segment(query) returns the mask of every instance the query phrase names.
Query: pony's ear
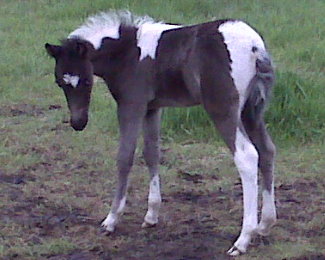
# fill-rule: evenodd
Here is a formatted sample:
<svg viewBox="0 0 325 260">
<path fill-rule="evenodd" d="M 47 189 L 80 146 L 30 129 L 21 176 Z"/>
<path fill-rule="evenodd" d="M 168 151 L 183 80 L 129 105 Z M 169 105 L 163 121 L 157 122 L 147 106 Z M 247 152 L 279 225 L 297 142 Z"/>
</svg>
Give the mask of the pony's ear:
<svg viewBox="0 0 325 260">
<path fill-rule="evenodd" d="M 46 43 L 45 46 L 45 48 L 48 53 L 51 57 L 57 58 L 61 53 L 62 47 L 57 45 L 52 45 L 48 43 Z"/>
</svg>

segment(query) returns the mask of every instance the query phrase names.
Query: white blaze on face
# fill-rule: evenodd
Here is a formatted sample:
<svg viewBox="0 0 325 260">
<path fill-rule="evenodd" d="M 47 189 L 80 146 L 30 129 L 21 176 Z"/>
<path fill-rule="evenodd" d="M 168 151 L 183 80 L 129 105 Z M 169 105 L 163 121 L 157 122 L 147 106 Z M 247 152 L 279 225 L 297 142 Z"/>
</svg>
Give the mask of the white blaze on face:
<svg viewBox="0 0 325 260">
<path fill-rule="evenodd" d="M 77 87 L 80 79 L 79 76 L 75 75 L 65 74 L 64 73 L 63 80 L 66 84 L 70 84 L 71 85 L 75 88 Z"/>
<path fill-rule="evenodd" d="M 161 34 L 165 31 L 181 27 L 182 26 L 176 25 L 172 25 L 157 23 L 150 23 L 146 24 L 143 24 L 139 29 L 137 34 L 137 38 L 138 42 L 137 45 L 141 50 L 140 58 L 139 59 L 140 61 L 149 56 L 153 59 L 155 59 L 156 51 Z"/>
</svg>

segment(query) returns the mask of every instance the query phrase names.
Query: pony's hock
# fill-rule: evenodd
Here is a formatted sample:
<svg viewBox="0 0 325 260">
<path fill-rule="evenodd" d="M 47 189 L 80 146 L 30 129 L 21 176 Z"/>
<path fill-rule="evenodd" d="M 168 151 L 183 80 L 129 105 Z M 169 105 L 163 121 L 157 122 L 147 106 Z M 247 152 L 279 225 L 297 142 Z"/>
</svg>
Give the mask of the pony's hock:
<svg viewBox="0 0 325 260">
<path fill-rule="evenodd" d="M 159 133 L 161 109 L 165 107 L 182 107 L 202 104 L 209 115 L 232 153 L 242 181 L 244 206 L 242 230 L 237 240 L 227 253 L 234 256 L 245 252 L 254 234 L 267 234 L 276 221 L 276 213 L 274 199 L 273 174 L 275 147 L 266 129 L 263 116 L 274 79 L 274 74 L 271 61 L 262 39 L 258 33 L 243 21 L 228 19 L 187 26 L 183 25 L 173 25 L 155 21 L 148 16 L 138 17 L 127 11 L 113 11 L 89 17 L 85 24 L 74 31 L 59 45 L 45 44 L 46 50 L 56 60 L 55 73 L 56 82 L 64 91 L 71 114 L 71 126 L 76 130 L 83 130 L 88 120 L 88 110 L 94 75 L 102 78 L 106 83 L 117 104 L 117 111 L 120 128 L 120 142 L 117 161 L 118 177 L 116 192 L 109 214 L 102 224 L 105 229 L 113 232 L 122 213 L 126 202 L 128 176 L 132 165 L 139 130 L 143 127 L 144 141 L 144 155 L 151 177 L 148 201 L 148 210 L 142 227 L 152 226 L 157 223 L 161 201 L 159 178 Z M 263 175 L 263 201 L 261 219 L 258 224 L 257 213 L 258 190 L 257 183 L 258 167 Z"/>
</svg>

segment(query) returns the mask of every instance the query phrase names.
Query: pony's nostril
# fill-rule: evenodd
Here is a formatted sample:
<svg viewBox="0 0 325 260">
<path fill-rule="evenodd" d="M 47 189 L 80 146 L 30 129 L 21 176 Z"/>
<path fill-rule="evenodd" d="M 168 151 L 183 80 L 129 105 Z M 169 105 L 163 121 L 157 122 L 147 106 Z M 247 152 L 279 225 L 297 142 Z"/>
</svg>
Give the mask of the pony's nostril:
<svg viewBox="0 0 325 260">
<path fill-rule="evenodd" d="M 84 130 L 84 129 L 86 125 L 87 124 L 81 125 L 77 125 L 73 124 L 72 127 L 75 131 L 80 131 Z"/>
<path fill-rule="evenodd" d="M 88 117 L 87 114 L 83 114 L 83 115 L 76 116 L 72 116 L 70 122 L 71 125 L 74 130 L 78 131 L 82 131 L 86 126 L 88 121 Z"/>
<path fill-rule="evenodd" d="M 70 125 L 71 123 L 72 128 L 77 131 L 81 131 L 85 128 L 87 124 L 87 120 L 78 120 L 80 121 L 71 120 Z"/>
</svg>

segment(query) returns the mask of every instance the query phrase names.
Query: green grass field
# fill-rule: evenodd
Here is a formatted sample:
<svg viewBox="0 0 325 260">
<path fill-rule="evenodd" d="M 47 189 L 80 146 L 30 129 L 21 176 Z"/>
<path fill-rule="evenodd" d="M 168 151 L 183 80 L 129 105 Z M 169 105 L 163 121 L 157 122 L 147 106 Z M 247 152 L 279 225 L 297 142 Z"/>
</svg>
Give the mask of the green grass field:
<svg viewBox="0 0 325 260">
<path fill-rule="evenodd" d="M 245 19 L 263 35 L 276 65 L 277 81 L 267 115 L 268 126 L 278 146 L 276 174 L 276 191 L 279 222 L 269 237 L 255 239 L 249 252 L 238 259 L 322 259 L 325 254 L 325 203 L 324 199 L 325 147 L 325 26 L 325 2 L 321 0 L 232 0 L 174 0 L 123 0 L 70 0 L 0 0 L 0 230 L 0 259 L 212 259 L 227 259 L 225 252 L 239 233 L 242 211 L 240 182 L 229 153 L 218 138 L 202 108 L 178 109 L 167 109 L 164 113 L 162 142 L 163 154 L 161 170 L 164 203 L 159 226 L 149 230 L 141 230 L 140 225 L 146 209 L 147 183 L 148 179 L 140 148 L 134 165 L 129 199 L 123 220 L 115 235 L 108 237 L 99 234 L 98 225 L 107 213 L 114 192 L 115 163 L 118 135 L 114 103 L 105 85 L 99 81 L 94 87 L 89 122 L 85 131 L 76 134 L 66 123 L 69 117 L 62 91 L 54 83 L 53 69 L 54 63 L 46 54 L 43 46 L 46 42 L 57 43 L 79 25 L 90 14 L 111 9 L 128 9 L 138 14 L 147 14 L 165 22 L 192 24 L 227 17 Z"/>
</svg>

